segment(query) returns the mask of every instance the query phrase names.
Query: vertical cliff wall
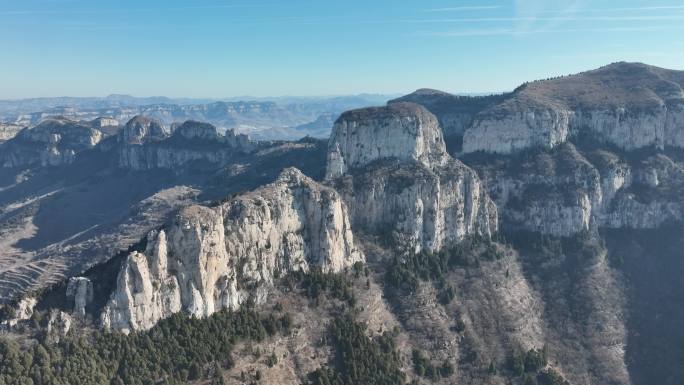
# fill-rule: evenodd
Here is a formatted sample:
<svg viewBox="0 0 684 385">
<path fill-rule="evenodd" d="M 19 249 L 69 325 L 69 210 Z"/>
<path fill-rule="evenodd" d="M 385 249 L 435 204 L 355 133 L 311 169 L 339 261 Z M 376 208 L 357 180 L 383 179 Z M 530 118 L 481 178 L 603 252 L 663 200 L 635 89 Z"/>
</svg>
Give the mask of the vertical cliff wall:
<svg viewBox="0 0 684 385">
<path fill-rule="evenodd" d="M 217 207 L 192 206 L 182 210 L 167 229 L 151 233 L 147 240 L 148 246 L 144 253 L 133 252 L 123 265 L 118 277 L 116 288 L 102 315 L 102 322 L 105 327 L 124 331 L 147 329 L 160 320 L 180 310 L 201 317 L 207 316 L 222 308 L 234 309 L 251 297 L 257 303 L 262 302 L 275 278 L 293 271 L 306 271 L 315 266 L 327 272 L 337 272 L 363 260 L 363 255 L 355 246 L 345 205 L 339 195 L 332 189 L 319 185 L 295 169 L 286 169 L 276 182 Z"/>
<path fill-rule="evenodd" d="M 393 238 L 409 251 L 438 250 L 450 243 L 458 242 L 468 235 L 491 236 L 497 229 L 496 207 L 488 196 L 475 172 L 448 155 L 437 119 L 423 107 L 410 103 L 396 103 L 382 108 L 373 108 L 353 111 L 343 114 L 335 125 L 330 139 L 327 176 L 331 184 L 339 190 L 348 206 L 356 230 L 380 233 Z"/>
</svg>

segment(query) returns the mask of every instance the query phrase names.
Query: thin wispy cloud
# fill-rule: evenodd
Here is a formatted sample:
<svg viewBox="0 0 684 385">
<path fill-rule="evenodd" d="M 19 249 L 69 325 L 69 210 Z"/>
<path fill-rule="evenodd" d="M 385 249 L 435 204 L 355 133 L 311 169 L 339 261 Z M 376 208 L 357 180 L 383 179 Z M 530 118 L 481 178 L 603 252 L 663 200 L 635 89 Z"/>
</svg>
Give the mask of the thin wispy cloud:
<svg viewBox="0 0 684 385">
<path fill-rule="evenodd" d="M 612 12 L 635 11 L 655 11 L 678 10 L 684 10 L 684 5 L 674 5 L 670 6 L 652 6 L 630 7 L 603 8 L 593 9 L 584 9 L 580 12 Z"/>
<path fill-rule="evenodd" d="M 545 0 L 514 0 L 515 15 L 518 17 L 527 16 L 529 17 L 516 21 L 515 27 L 517 31 L 522 32 L 540 28 L 545 29 L 556 27 L 564 21 L 557 17 L 547 18 L 542 18 L 538 16 L 551 9 L 560 9 L 565 16 L 575 16 L 584 4 L 585 0 L 559 0 L 552 2 Z"/>
<path fill-rule="evenodd" d="M 171 11 L 206 10 L 246 8 L 265 7 L 273 4 L 259 3 L 243 4 L 216 4 L 179 6 L 158 8 L 143 8 L 121 9 L 71 9 L 37 10 L 10 10 L 0 11 L 0 15 L 84 15 L 117 14 L 145 13 Z"/>
<path fill-rule="evenodd" d="M 201 10 L 222 9 L 241 8 L 264 7 L 268 6 L 273 4 L 223 4 L 221 5 L 197 5 L 179 6 L 167 8 L 167 10 L 175 11 L 194 10 Z"/>
<path fill-rule="evenodd" d="M 526 16 L 518 17 L 486 17 L 464 18 L 419 19 L 370 20 L 366 21 L 359 20 L 360 23 L 414 23 L 418 24 L 422 23 L 426 24 L 453 23 L 471 23 L 494 22 L 548 22 L 571 21 L 671 21 L 684 20 L 684 13 L 679 14 L 669 15 L 639 16 L 574 16 L 542 17 Z"/>
<path fill-rule="evenodd" d="M 468 30 L 437 32 L 432 32 L 416 33 L 411 36 L 443 37 L 458 37 L 481 36 L 515 36 L 536 34 L 559 33 L 579 33 L 594 32 L 598 33 L 621 32 L 644 32 L 653 31 L 676 30 L 680 30 L 684 29 L 684 25 L 671 26 L 655 26 L 633 27 L 616 27 L 612 28 L 608 27 L 586 28 L 545 29 L 537 29 L 522 31 L 512 28 L 476 29 Z"/>
<path fill-rule="evenodd" d="M 569 13 L 576 14 L 616 13 L 621 12 L 646 12 L 669 11 L 684 11 L 684 5 L 678 5 L 674 6 L 655 6 L 633 7 L 600 8 L 575 9 L 570 12 L 566 9 L 552 9 L 540 11 L 530 14 L 535 15 L 543 14 L 547 15 L 554 14 L 564 15 Z M 520 15 L 525 15 L 523 11 Z"/>
<path fill-rule="evenodd" d="M 620 27 L 618 22 L 632 22 L 644 25 L 626 26 L 633 28 L 645 28 L 658 22 L 677 21 L 684 21 L 684 6 L 674 6 L 656 5 L 652 6 L 593 9 L 593 11 L 606 12 L 610 10 L 617 12 L 636 10 L 647 10 L 660 11 L 656 13 L 591 14 L 592 9 L 583 9 L 585 0 L 559 0 L 551 4 L 546 0 L 515 0 L 513 8 L 496 5 L 468 5 L 431 9 L 425 11 L 467 11 L 505 9 L 507 13 L 496 13 L 503 16 L 472 15 L 466 14 L 451 18 L 446 15 L 407 18 L 367 19 L 348 16 L 295 16 L 275 18 L 252 19 L 233 16 L 231 20 L 223 20 L 233 26 L 286 25 L 336 25 L 341 26 L 383 24 L 446 24 L 485 24 L 482 29 L 456 32 L 455 36 L 464 35 L 477 36 L 475 35 L 532 34 L 559 31 L 563 31 L 562 27 L 572 28 L 574 23 L 584 23 L 614 22 L 613 27 Z M 228 4 L 223 3 L 203 4 L 182 3 L 171 7 L 122 9 L 69 9 L 0 11 L 0 15 L 32 14 L 36 13 L 85 15 L 104 14 L 119 14 L 167 11 L 209 10 L 226 8 L 265 7 L 270 3 L 250 3 Z M 139 27 L 124 24 L 115 26 L 55 26 L 66 30 L 85 29 L 134 29 Z M 27 22 L 18 18 L 10 21 L 19 24 Z"/>
<path fill-rule="evenodd" d="M 476 11 L 493 10 L 503 8 L 499 5 L 487 5 L 483 6 L 460 6 L 452 7 L 436 8 L 423 10 L 426 12 L 447 12 L 470 11 Z"/>
</svg>

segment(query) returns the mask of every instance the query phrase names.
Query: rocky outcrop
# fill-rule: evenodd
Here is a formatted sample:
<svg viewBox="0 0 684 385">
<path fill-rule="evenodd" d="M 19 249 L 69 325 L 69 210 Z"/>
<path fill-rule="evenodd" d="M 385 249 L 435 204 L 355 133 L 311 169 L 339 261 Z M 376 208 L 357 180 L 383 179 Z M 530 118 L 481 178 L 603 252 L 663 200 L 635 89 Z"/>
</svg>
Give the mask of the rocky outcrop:
<svg viewBox="0 0 684 385">
<path fill-rule="evenodd" d="M 14 124 L 4 123 L 0 122 L 0 143 L 6 141 L 15 137 L 23 128 L 22 126 Z"/>
<path fill-rule="evenodd" d="M 102 322 L 105 327 L 125 331 L 147 329 L 160 320 L 180 310 L 201 317 L 207 316 L 222 308 L 234 309 L 249 298 L 262 302 L 275 278 L 293 271 L 306 271 L 314 267 L 334 273 L 365 259 L 354 244 L 345 204 L 335 191 L 316 183 L 295 169 L 286 169 L 276 182 L 217 207 L 192 206 L 184 209 L 166 229 L 151 233 L 147 239 L 147 248 L 144 253 L 135 252 L 128 256 L 118 275 L 116 288 L 102 314 Z"/>
<path fill-rule="evenodd" d="M 663 138 L 665 147 L 669 147 L 684 148 L 684 123 L 684 99 L 670 100 L 666 107 L 667 114 L 664 126 L 664 138 Z"/>
<path fill-rule="evenodd" d="M 70 315 L 62 311 L 56 310 L 51 310 L 49 316 L 47 323 L 46 330 L 46 340 L 51 343 L 56 344 L 64 337 L 68 334 L 71 329 L 72 323 L 73 321 Z"/>
<path fill-rule="evenodd" d="M 33 316 L 34 308 L 38 302 L 36 298 L 32 297 L 27 297 L 20 300 L 14 305 L 8 304 L 4 306 L 9 306 L 11 315 L 9 318 L 2 321 L 2 326 L 10 327 L 10 328 L 15 326 L 21 321 L 29 320 Z"/>
<path fill-rule="evenodd" d="M 601 217 L 600 224 L 605 227 L 612 228 L 653 229 L 669 222 L 681 221 L 684 217 L 684 202 L 680 193 L 684 187 L 684 169 L 681 163 L 665 154 L 654 154 L 629 165 L 627 170 L 618 172 L 615 179 L 619 183 L 623 181 L 622 188 L 617 191 L 614 198 L 609 207 L 605 207 L 605 213 Z"/>
<path fill-rule="evenodd" d="M 463 153 L 469 153 L 479 151 L 490 153 L 508 154 L 529 148 L 552 148 L 567 140 L 569 131 L 570 112 L 566 110 L 548 108 L 546 109 L 527 109 L 510 111 L 500 118 L 478 117 L 471 128 L 464 133 L 463 142 Z"/>
<path fill-rule="evenodd" d="M 528 107 L 521 107 L 504 112 L 498 111 L 489 115 L 483 114 L 477 118 L 471 128 L 466 131 L 463 138 L 463 153 L 469 153 L 481 151 L 488 153 L 509 154 L 532 148 L 552 148 L 575 137 L 587 136 L 627 151 L 648 147 L 654 147 L 662 149 L 666 146 L 682 147 L 684 143 L 678 134 L 684 126 L 678 117 L 679 111 L 669 111 L 666 106 L 658 106 L 644 110 L 633 110 L 626 107 L 618 107 L 610 109 L 575 109 L 559 104 L 551 104 L 540 109 Z"/>
<path fill-rule="evenodd" d="M 154 326 L 156 322 L 182 310 L 178 278 L 174 275 L 169 274 L 165 267 L 163 271 L 154 271 L 158 274 L 153 275 L 151 269 L 158 268 L 161 263 L 168 263 L 168 256 L 165 252 L 166 242 L 165 231 L 148 235 L 148 242 L 153 242 L 154 248 L 143 253 L 133 252 L 127 259 L 118 275 L 116 288 L 102 315 L 102 323 L 104 327 L 128 332 L 132 330 L 143 330 Z"/>
<path fill-rule="evenodd" d="M 475 172 L 456 160 L 450 160 L 443 167 L 429 169 L 417 164 L 402 165 L 390 164 L 379 165 L 362 171 L 350 173 L 334 181 L 334 185 L 341 193 L 348 204 L 354 228 L 358 231 L 380 235 L 395 242 L 403 249 L 410 252 L 418 252 L 422 250 L 436 251 L 472 235 L 490 238 L 498 229 L 497 210 Z"/>
<path fill-rule="evenodd" d="M 177 127 L 170 136 L 160 123 L 141 117 L 136 117 L 128 123 L 119 136 L 119 167 L 135 170 L 166 169 L 175 169 L 180 168 L 192 162 L 202 161 L 221 166 L 229 163 L 239 155 L 253 151 L 255 146 L 246 135 L 237 134 L 231 130 L 222 135 L 215 126 L 205 123 L 188 121 Z"/>
<path fill-rule="evenodd" d="M 438 250 L 448 244 L 458 242 L 468 235 L 490 236 L 498 230 L 496 209 L 474 171 L 448 156 L 437 120 L 427 109 L 408 103 L 392 103 L 388 107 L 359 110 L 343 114 L 334 127 L 329 143 L 328 168 L 327 177 L 343 196 L 349 208 L 354 228 L 358 231 L 366 231 L 391 237 L 409 251 Z"/>
<path fill-rule="evenodd" d="M 157 121 L 141 116 L 136 116 L 129 121 L 119 133 L 118 142 L 125 144 L 142 144 L 148 142 L 159 141 L 165 139 L 170 136 L 169 130 Z"/>
<path fill-rule="evenodd" d="M 73 314 L 82 317 L 84 317 L 86 313 L 86 307 L 93 299 L 93 285 L 90 279 L 83 277 L 73 277 L 69 279 L 67 286 L 66 293 L 67 298 L 73 301 Z"/>
<path fill-rule="evenodd" d="M 62 118 L 47 119 L 35 127 L 24 129 L 0 148 L 0 162 L 3 167 L 48 166 L 58 166 L 72 163 L 80 152 L 90 149 L 97 145 L 103 137 L 102 133 L 86 124 Z"/>
<path fill-rule="evenodd" d="M 442 134 L 435 116 L 419 105 L 408 103 L 394 103 L 386 107 L 362 109 L 344 113 L 335 124 L 329 142 L 329 151 L 326 178 L 333 179 L 344 174 L 349 170 L 361 168 L 381 159 L 396 159 L 402 161 L 414 161 L 427 167 L 443 165 L 448 160 Z"/>
<path fill-rule="evenodd" d="M 119 121 L 111 117 L 99 117 L 89 122 L 95 128 L 100 129 L 115 128 L 119 126 L 120 125 Z"/>
</svg>

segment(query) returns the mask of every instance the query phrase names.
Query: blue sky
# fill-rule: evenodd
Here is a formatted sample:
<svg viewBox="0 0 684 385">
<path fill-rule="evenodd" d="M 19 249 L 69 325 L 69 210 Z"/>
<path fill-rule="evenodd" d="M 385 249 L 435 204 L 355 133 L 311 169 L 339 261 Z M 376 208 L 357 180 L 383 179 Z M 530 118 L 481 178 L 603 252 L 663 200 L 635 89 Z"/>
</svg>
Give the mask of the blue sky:
<svg viewBox="0 0 684 385">
<path fill-rule="evenodd" d="M 0 0 L 0 99 L 42 96 L 103 96 L 114 92 L 142 96 L 203 97 L 354 94 L 359 93 L 405 93 L 424 86 L 460 93 L 510 90 L 523 81 L 581 71 L 619 60 L 640 61 L 669 68 L 684 69 L 684 1 L 582 0 L 425 0 L 421 1 L 363 0 L 329 1 L 299 0 Z"/>
</svg>

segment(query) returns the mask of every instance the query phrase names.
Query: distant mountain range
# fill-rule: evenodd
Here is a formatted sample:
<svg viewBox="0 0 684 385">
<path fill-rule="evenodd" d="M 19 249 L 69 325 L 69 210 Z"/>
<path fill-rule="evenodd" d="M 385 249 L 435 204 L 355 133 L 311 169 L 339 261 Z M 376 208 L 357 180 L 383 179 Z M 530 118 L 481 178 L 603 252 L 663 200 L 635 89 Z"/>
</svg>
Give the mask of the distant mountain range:
<svg viewBox="0 0 684 385">
<path fill-rule="evenodd" d="M 110 117 L 123 124 L 134 116 L 143 115 L 159 120 L 163 123 L 169 125 L 191 119 L 209 122 L 223 129 L 234 129 L 258 140 L 293 140 L 308 136 L 327 137 L 334 121 L 341 112 L 350 109 L 384 104 L 394 96 L 363 94 L 351 96 L 315 97 L 234 98 L 222 100 L 198 99 L 175 99 L 164 97 L 146 97 L 142 98 L 125 95 L 112 95 L 105 97 L 70 97 L 42 98 L 0 101 L 0 122 L 21 126 L 33 126 L 46 119 L 60 116 L 77 120 L 91 120 L 101 117 Z"/>
</svg>

